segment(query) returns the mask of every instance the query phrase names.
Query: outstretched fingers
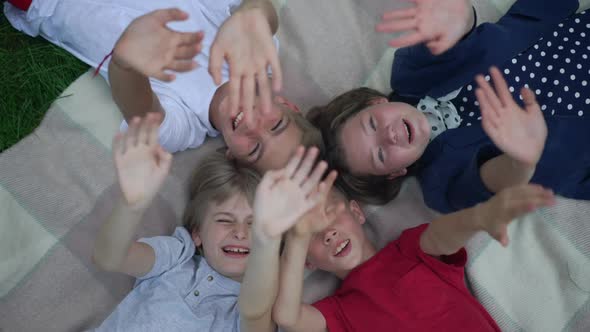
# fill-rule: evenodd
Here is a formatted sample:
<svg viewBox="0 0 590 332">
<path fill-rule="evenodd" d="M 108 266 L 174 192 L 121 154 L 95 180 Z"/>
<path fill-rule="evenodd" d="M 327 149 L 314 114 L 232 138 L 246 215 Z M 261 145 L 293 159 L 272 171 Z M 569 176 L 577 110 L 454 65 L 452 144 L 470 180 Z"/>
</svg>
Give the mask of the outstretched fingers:
<svg viewBox="0 0 590 332">
<path fill-rule="evenodd" d="M 498 68 L 493 65 L 490 69 L 490 73 L 495 89 L 500 101 L 503 106 L 508 106 L 514 104 L 514 100 L 511 93 L 510 93 L 508 85 L 505 80 L 502 74 Z"/>
<path fill-rule="evenodd" d="M 311 171 L 314 166 L 317 157 L 319 153 L 319 151 L 316 147 L 308 148 L 302 161 L 299 166 L 292 175 L 291 177 L 297 185 L 302 186 L 308 178 Z"/>
<path fill-rule="evenodd" d="M 402 19 L 415 17 L 418 13 L 418 8 L 414 6 L 414 7 L 393 10 L 386 12 L 382 15 L 382 20 Z"/>
<path fill-rule="evenodd" d="M 300 164 L 305 152 L 305 148 L 303 146 L 299 146 L 296 150 L 295 154 L 293 155 L 287 164 L 284 169 L 285 171 L 286 177 L 287 175 L 290 179 L 295 173 Z"/>
<path fill-rule="evenodd" d="M 187 19 L 188 19 L 188 13 L 185 12 L 177 8 L 169 8 L 167 9 L 163 9 L 157 10 L 153 12 L 155 17 L 159 20 L 160 23 L 165 24 L 172 21 L 183 21 Z"/>
</svg>

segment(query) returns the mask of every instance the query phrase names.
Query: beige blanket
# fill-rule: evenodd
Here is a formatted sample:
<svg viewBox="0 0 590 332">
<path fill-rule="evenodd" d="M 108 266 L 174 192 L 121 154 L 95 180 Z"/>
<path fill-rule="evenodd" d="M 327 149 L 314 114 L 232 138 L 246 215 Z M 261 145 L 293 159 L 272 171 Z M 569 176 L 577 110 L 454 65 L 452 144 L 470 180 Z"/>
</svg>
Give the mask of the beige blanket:
<svg viewBox="0 0 590 332">
<path fill-rule="evenodd" d="M 99 324 L 129 290 L 133 281 L 129 278 L 99 271 L 89 261 L 98 227 L 112 205 L 117 192 L 110 153 L 110 143 L 121 119 L 104 80 L 85 74 L 64 92 L 51 107 L 41 125 L 34 133 L 0 155 L 0 331 L 79 331 Z M 483 235 L 470 245 L 471 260 L 468 267 L 476 294 L 505 330 L 553 331 L 562 330 L 590 331 L 590 299 L 588 273 L 590 246 L 590 234 L 588 224 L 589 203 L 563 200 L 553 209 L 540 212 L 542 222 L 521 223 L 530 227 L 510 229 L 514 242 L 520 238 L 530 247 L 512 246 L 502 252 Z M 393 51 L 385 46 L 388 37 L 374 33 L 374 26 L 383 10 L 400 6 L 400 0 L 313 0 L 277 0 L 281 24 L 279 35 L 281 42 L 280 56 L 284 69 L 285 94 L 304 109 L 328 101 L 330 97 L 353 87 L 367 85 L 387 92 Z M 203 154 L 223 144 L 218 140 L 212 140 L 201 148 L 176 155 L 171 173 L 137 236 L 145 236 L 169 233 L 177 223 L 185 205 L 185 185 L 190 172 Z M 383 208 L 367 207 L 371 222 L 368 226 L 379 246 L 394 238 L 405 228 L 430 220 L 434 214 L 423 205 L 420 191 L 415 181 L 408 181 L 400 198 Z M 496 20 L 511 0 L 474 0 L 480 19 Z M 335 281 L 314 273 L 308 280 L 307 298 L 316 298 L 327 292 Z M 523 265 L 527 260 L 541 257 L 533 264 Z"/>
</svg>

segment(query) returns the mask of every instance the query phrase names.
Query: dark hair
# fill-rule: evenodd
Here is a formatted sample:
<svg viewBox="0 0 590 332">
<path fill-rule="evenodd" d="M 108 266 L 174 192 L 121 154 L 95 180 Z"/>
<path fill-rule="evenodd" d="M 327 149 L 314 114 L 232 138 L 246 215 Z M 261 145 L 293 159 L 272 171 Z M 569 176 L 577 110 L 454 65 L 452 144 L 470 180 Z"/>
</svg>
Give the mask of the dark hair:
<svg viewBox="0 0 590 332">
<path fill-rule="evenodd" d="M 362 87 L 347 92 L 336 97 L 326 105 L 312 108 L 307 115 L 309 121 L 320 129 L 324 143 L 322 154 L 323 159 L 327 161 L 331 168 L 339 172 L 335 185 L 350 198 L 366 203 L 382 205 L 396 197 L 400 190 L 404 177 L 400 177 L 390 180 L 385 176 L 352 174 L 345 158 L 344 149 L 341 140 L 342 126 L 351 118 L 367 107 L 373 105 L 376 99 L 388 97 L 382 93 L 373 89 Z"/>
</svg>

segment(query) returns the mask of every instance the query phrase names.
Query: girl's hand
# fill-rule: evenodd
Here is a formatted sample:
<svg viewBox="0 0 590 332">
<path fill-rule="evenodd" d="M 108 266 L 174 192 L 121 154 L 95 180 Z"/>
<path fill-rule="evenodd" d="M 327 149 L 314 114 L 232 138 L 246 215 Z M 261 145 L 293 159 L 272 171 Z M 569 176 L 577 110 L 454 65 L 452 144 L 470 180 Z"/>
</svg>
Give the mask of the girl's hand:
<svg viewBox="0 0 590 332">
<path fill-rule="evenodd" d="M 147 207 L 157 193 L 166 177 L 170 168 L 172 156 L 161 147 L 158 142 L 158 133 L 161 114 L 157 113 L 148 113 L 144 119 L 137 117 L 133 118 L 126 133 L 118 133 L 113 140 L 113 153 L 118 180 L 126 203 L 133 209 L 142 209 Z"/>
<path fill-rule="evenodd" d="M 541 207 L 549 206 L 555 204 L 555 198 L 552 191 L 539 185 L 531 184 L 528 184 L 519 186 L 507 188 L 498 193 L 489 200 L 476 206 L 476 223 L 479 229 L 486 231 L 491 236 L 505 247 L 508 245 L 509 241 L 507 231 L 507 226 L 512 220 Z"/>
<path fill-rule="evenodd" d="M 437 55 L 442 53 L 454 46 L 465 34 L 469 32 L 474 23 L 474 16 L 470 0 L 407 0 L 416 6 L 407 8 L 390 11 L 383 14 L 381 22 L 376 27 L 376 31 L 385 33 L 408 32 L 403 35 L 390 40 L 389 45 L 393 47 L 405 47 L 425 42 L 432 54 Z"/>
<path fill-rule="evenodd" d="M 480 74 L 476 79 L 479 86 L 475 93 L 480 104 L 482 116 L 482 126 L 485 131 L 499 149 L 515 160 L 529 167 L 535 167 L 543 151 L 547 135 L 547 128 L 544 117 L 532 91 L 527 88 L 521 90 L 525 106 L 524 110 L 514 101 L 506 83 L 500 72 L 496 67 L 492 67 L 490 71 L 494 85 L 495 91 L 485 79 Z"/>
<path fill-rule="evenodd" d="M 196 61 L 192 60 L 201 50 L 203 36 L 203 32 L 187 33 L 177 32 L 167 28 L 166 23 L 173 21 L 182 21 L 188 19 L 188 14 L 178 9 L 165 9 L 154 11 L 138 18 L 131 22 L 117 42 L 114 48 L 112 61 L 117 65 L 125 69 L 133 70 L 148 77 L 152 77 L 164 81 L 171 81 L 175 79 L 175 75 L 164 71 L 187 72 L 197 67 Z"/>
<path fill-rule="evenodd" d="M 305 148 L 299 147 L 295 155 L 283 169 L 267 171 L 257 189 L 254 202 L 254 232 L 263 238 L 276 238 L 288 230 L 304 215 L 323 201 L 333 182 L 334 176 L 329 177 L 325 182 L 320 181 L 327 168 L 327 164 L 322 161 L 314 165 L 318 152 L 317 148 L 309 148 L 304 156 Z"/>
<path fill-rule="evenodd" d="M 255 7 L 242 7 L 232 15 L 221 27 L 211 47 L 210 56 L 209 71 L 217 85 L 222 83 L 221 70 L 224 59 L 228 63 L 230 76 L 229 81 L 230 115 L 234 118 L 242 109 L 245 123 L 251 128 L 253 121 L 252 110 L 255 103 L 257 87 L 260 100 L 259 107 L 264 115 L 272 110 L 270 81 L 267 72 L 269 65 L 272 70 L 272 87 L 275 92 L 281 90 L 282 74 L 277 51 L 273 42 L 270 24 L 263 8 Z M 269 8 L 273 11 L 272 4 L 268 4 Z"/>
</svg>

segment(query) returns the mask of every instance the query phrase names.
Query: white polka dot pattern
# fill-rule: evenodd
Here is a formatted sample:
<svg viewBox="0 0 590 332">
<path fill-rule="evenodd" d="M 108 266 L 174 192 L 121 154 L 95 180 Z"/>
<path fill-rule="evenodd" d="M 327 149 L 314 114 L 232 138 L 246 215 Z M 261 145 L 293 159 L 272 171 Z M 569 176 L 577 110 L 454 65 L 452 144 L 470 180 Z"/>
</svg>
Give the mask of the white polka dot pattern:
<svg viewBox="0 0 590 332">
<path fill-rule="evenodd" d="M 555 31 L 546 35 L 536 44 L 499 67 L 503 73 L 514 99 L 522 104 L 520 89 L 524 86 L 529 86 L 534 92 L 543 112 L 551 116 L 581 117 L 590 113 L 590 88 L 587 83 L 590 79 L 590 64 L 587 60 L 590 53 L 590 39 L 586 38 L 586 34 L 590 32 L 590 13 L 582 12 L 565 20 L 556 27 Z M 476 82 L 471 82 L 453 101 L 460 110 L 468 115 L 462 126 L 471 126 L 475 119 L 480 119 L 480 111 L 474 93 L 477 86 Z"/>
</svg>

